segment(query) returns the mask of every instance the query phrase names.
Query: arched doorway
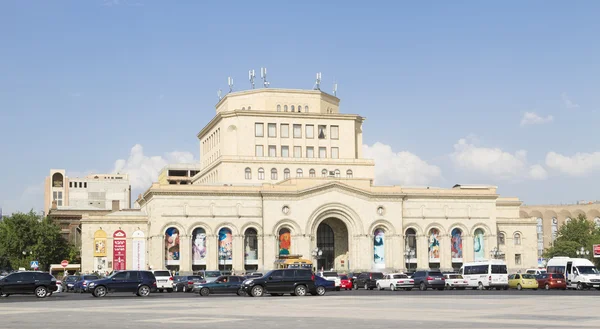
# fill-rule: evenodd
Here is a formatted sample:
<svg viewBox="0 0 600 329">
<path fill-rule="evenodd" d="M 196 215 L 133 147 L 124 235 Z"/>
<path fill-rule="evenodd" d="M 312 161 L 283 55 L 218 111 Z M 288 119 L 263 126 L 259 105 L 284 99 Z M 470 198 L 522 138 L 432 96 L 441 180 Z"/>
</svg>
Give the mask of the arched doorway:
<svg viewBox="0 0 600 329">
<path fill-rule="evenodd" d="M 451 231 L 451 252 L 452 268 L 456 271 L 462 267 L 463 259 L 463 252 L 462 237 L 463 233 L 460 228 L 453 228 Z"/>
<path fill-rule="evenodd" d="M 405 232 L 405 263 L 406 267 L 409 272 L 416 270 L 417 266 L 417 238 L 416 240 L 417 235 L 416 230 L 412 228 L 408 228 Z"/>
<path fill-rule="evenodd" d="M 252 228 L 247 228 L 244 234 L 245 257 L 244 262 L 246 272 L 247 271 L 258 271 L 258 233 L 256 229 Z"/>
<path fill-rule="evenodd" d="M 347 263 L 347 254 L 349 250 L 349 238 L 347 226 L 340 219 L 334 218 L 328 218 L 319 224 L 317 231 L 317 248 L 321 250 L 322 254 L 317 260 L 317 270 L 342 269 L 348 269 L 349 265 Z"/>
</svg>

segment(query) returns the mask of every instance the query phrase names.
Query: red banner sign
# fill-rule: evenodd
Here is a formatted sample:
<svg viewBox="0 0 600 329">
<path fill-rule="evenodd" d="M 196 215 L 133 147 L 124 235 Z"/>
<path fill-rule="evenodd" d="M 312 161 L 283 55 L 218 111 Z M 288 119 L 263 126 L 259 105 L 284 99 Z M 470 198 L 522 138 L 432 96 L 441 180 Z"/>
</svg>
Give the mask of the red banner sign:
<svg viewBox="0 0 600 329">
<path fill-rule="evenodd" d="M 117 271 L 122 270 L 126 270 L 126 234 L 121 230 L 119 230 L 114 233 L 113 238 L 113 270 Z"/>
<path fill-rule="evenodd" d="M 593 245 L 593 254 L 594 258 L 600 258 L 600 245 L 596 244 L 597 245 Z"/>
</svg>

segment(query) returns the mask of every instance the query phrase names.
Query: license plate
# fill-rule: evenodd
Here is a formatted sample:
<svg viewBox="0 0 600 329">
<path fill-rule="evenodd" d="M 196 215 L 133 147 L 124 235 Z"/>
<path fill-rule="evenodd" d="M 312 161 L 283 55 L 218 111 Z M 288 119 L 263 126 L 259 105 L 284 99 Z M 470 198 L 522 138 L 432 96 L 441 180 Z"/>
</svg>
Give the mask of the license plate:
<svg viewBox="0 0 600 329">
<path fill-rule="evenodd" d="M 562 281 L 557 281 L 557 283 L 562 283 Z"/>
<path fill-rule="evenodd" d="M 165 280 L 160 280 L 157 282 L 168 282 Z"/>
</svg>

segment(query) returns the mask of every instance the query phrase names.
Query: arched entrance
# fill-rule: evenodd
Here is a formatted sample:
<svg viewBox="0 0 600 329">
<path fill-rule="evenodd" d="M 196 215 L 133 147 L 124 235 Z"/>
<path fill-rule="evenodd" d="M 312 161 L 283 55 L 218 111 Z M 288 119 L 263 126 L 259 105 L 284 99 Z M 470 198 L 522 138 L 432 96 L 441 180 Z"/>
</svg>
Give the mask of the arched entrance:
<svg viewBox="0 0 600 329">
<path fill-rule="evenodd" d="M 348 260 L 349 242 L 349 236 L 346 224 L 337 218 L 327 218 L 318 225 L 317 232 L 317 248 L 322 251 L 322 255 L 317 258 L 317 270 L 343 269 L 347 269 L 349 265 L 347 264 Z"/>
</svg>

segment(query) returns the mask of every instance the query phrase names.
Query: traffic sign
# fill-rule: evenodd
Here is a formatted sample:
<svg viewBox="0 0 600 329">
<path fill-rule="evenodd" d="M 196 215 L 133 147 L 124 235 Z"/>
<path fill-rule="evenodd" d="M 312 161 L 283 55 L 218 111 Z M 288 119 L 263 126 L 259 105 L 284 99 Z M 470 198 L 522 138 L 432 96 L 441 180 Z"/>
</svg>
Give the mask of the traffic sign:
<svg viewBox="0 0 600 329">
<path fill-rule="evenodd" d="M 64 268 L 65 268 L 67 267 L 69 263 L 68 260 L 64 260 L 61 262 L 61 266 Z"/>
<path fill-rule="evenodd" d="M 37 261 L 31 261 L 30 264 L 30 268 L 35 269 L 37 269 L 39 266 L 39 262 Z"/>
</svg>

